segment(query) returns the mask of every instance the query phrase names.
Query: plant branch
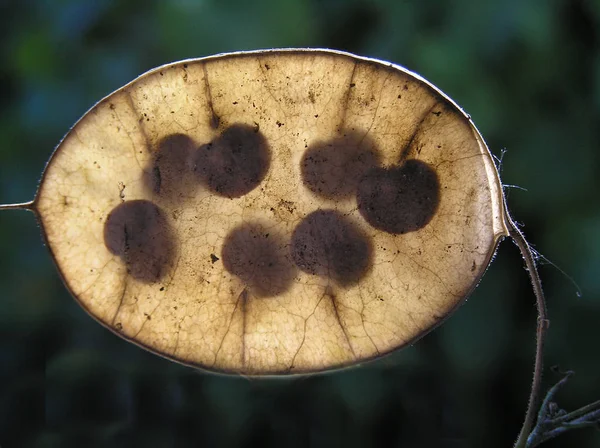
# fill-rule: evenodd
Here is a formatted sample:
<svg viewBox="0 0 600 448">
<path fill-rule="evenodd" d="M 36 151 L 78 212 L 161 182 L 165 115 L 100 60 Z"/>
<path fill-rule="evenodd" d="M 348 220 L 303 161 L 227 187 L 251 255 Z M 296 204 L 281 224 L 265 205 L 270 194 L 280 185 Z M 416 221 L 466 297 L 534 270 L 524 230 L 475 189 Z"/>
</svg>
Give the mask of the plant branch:
<svg viewBox="0 0 600 448">
<path fill-rule="evenodd" d="M 587 427 L 595 426 L 600 423 L 600 400 L 582 407 L 570 413 L 566 413 L 564 410 L 560 409 L 553 399 L 556 393 L 567 381 L 573 374 L 573 372 L 567 372 L 564 377 L 553 386 L 547 394 L 539 411 L 537 423 L 527 440 L 526 448 L 533 448 L 544 442 L 561 434 L 569 430 Z"/>
<path fill-rule="evenodd" d="M 600 400 L 597 401 L 582 407 L 577 410 L 565 415 L 557 420 L 557 422 L 564 422 L 571 421 L 595 414 L 600 418 Z"/>
</svg>

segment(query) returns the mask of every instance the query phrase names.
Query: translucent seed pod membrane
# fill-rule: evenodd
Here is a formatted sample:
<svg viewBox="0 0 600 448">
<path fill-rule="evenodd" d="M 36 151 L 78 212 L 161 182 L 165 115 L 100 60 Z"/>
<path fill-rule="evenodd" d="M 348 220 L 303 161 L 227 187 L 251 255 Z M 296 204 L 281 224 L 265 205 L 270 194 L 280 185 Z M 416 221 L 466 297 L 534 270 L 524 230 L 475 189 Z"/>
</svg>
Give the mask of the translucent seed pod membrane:
<svg viewBox="0 0 600 448">
<path fill-rule="evenodd" d="M 152 70 L 103 99 L 81 118 L 58 146 L 47 166 L 37 196 L 30 206 L 39 218 L 49 248 L 68 290 L 91 316 L 124 338 L 172 360 L 207 370 L 254 375 L 292 374 L 329 370 L 376 358 L 415 341 L 446 319 L 474 289 L 508 229 L 500 181 L 489 150 L 469 117 L 453 101 L 421 77 L 390 63 L 327 50 L 279 50 L 228 54 L 174 63 Z"/>
</svg>

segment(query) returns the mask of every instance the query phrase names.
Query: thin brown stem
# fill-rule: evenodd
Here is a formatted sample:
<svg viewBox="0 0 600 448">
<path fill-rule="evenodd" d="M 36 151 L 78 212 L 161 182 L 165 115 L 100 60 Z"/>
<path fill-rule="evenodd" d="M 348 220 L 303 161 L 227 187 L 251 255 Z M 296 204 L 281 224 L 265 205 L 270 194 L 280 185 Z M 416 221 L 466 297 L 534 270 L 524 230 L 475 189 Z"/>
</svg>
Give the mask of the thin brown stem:
<svg viewBox="0 0 600 448">
<path fill-rule="evenodd" d="M 538 315 L 537 326 L 536 351 L 532 386 L 527 410 L 524 422 L 514 448 L 525 448 L 527 443 L 527 439 L 532 429 L 536 413 L 539 406 L 541 395 L 540 395 L 543 366 L 543 353 L 546 331 L 549 325 L 545 298 L 542 287 L 540 278 L 536 267 L 535 258 L 531 249 L 523 234 L 512 219 L 508 218 L 507 223 L 509 227 L 509 234 L 513 241 L 518 247 L 524 259 L 525 264 L 528 271 L 536 299 Z"/>
<path fill-rule="evenodd" d="M 12 204 L 8 204 L 0 205 L 0 210 L 14 210 L 21 209 L 25 210 L 34 211 L 34 201 L 28 201 L 30 202 Z"/>
</svg>

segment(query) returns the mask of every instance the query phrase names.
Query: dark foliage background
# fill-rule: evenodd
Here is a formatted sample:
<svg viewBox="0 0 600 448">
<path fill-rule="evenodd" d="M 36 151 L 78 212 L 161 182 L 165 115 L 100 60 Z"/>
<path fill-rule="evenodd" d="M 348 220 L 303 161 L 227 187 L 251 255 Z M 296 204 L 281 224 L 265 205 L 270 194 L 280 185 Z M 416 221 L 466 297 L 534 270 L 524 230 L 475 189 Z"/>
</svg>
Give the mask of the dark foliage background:
<svg viewBox="0 0 600 448">
<path fill-rule="evenodd" d="M 550 266 L 541 267 L 552 320 L 547 349 L 547 364 L 578 372 L 559 400 L 569 410 L 600 397 L 600 206 L 600 2 L 591 0 L 453 0 L 444 2 L 383 0 L 147 1 L 2 0 L 0 6 L 0 202 L 18 202 L 32 199 L 43 165 L 64 133 L 93 103 L 146 70 L 174 60 L 236 50 L 292 46 L 330 47 L 397 62 L 425 76 L 469 111 L 496 156 L 507 150 L 502 163 L 502 181 L 528 190 L 508 189 L 510 209 L 536 247 L 573 277 L 582 290 L 581 298 L 565 276 Z M 508 242 L 501 244 L 497 258 L 470 300 L 444 325 L 412 347 L 376 362 L 332 374 L 280 380 L 253 380 L 202 373 L 163 360 L 119 339 L 89 318 L 67 294 L 43 245 L 33 215 L 20 211 L 0 213 L 0 446 L 5 447 L 252 447 L 510 447 L 519 430 L 527 401 L 534 348 L 535 309 L 533 296 L 517 250 Z M 600 433 L 587 429 L 562 436 L 545 447 L 599 447 Z M 545 381 L 549 384 L 557 378 L 548 371 Z"/>
</svg>

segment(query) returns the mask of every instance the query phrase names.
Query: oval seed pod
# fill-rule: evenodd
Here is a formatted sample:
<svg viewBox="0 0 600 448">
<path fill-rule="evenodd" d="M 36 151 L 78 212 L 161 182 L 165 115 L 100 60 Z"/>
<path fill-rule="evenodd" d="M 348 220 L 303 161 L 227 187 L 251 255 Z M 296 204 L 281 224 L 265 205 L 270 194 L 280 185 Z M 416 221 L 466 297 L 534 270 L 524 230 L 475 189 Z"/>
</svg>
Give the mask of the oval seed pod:
<svg viewBox="0 0 600 448">
<path fill-rule="evenodd" d="M 228 54 L 170 64 L 150 71 L 99 102 L 75 124 L 51 156 L 34 202 L 1 208 L 28 208 L 36 212 L 51 253 L 68 289 L 88 314 L 122 337 L 169 359 L 208 370 L 257 375 L 314 372 L 350 365 L 381 356 L 415 341 L 446 319 L 474 289 L 491 260 L 499 240 L 515 231 L 505 210 L 501 185 L 491 154 L 471 120 L 450 98 L 419 76 L 393 64 L 329 50 L 280 50 Z"/>
</svg>

